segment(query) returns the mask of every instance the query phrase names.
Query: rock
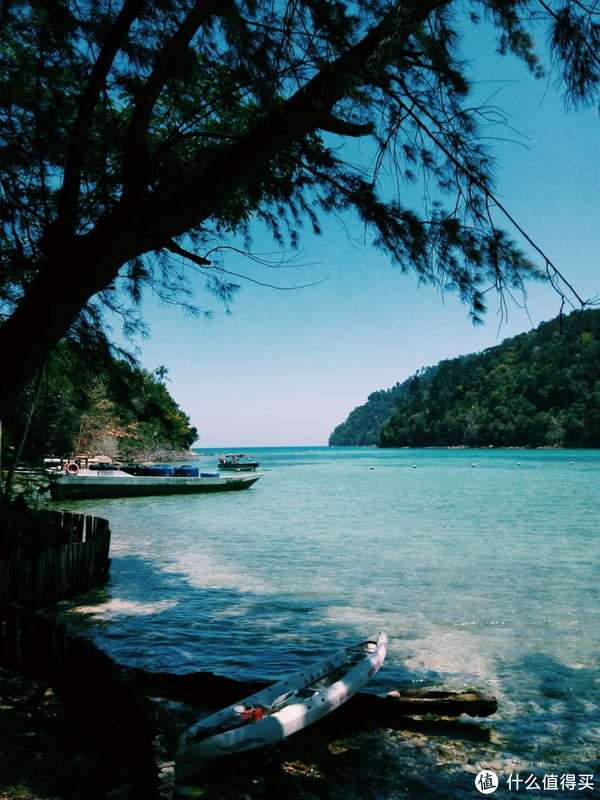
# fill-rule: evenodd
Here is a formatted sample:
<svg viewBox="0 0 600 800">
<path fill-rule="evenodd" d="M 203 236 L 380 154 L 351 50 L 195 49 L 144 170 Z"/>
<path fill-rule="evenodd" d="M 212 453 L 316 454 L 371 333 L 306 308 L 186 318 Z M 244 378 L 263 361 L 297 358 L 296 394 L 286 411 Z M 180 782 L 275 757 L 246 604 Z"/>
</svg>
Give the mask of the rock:
<svg viewBox="0 0 600 800">
<path fill-rule="evenodd" d="M 132 784 L 125 784 L 117 788 L 109 791 L 106 795 L 106 800 L 133 800 L 134 796 L 134 792 Z"/>
</svg>

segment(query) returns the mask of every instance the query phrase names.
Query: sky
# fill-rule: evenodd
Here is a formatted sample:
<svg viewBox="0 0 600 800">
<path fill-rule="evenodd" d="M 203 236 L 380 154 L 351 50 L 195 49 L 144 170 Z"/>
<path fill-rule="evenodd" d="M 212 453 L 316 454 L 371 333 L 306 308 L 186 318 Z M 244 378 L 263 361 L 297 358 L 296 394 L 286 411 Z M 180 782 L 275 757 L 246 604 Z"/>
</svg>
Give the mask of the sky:
<svg viewBox="0 0 600 800">
<path fill-rule="evenodd" d="M 304 234 L 295 269 L 275 270 L 247 263 L 241 256 L 228 256 L 224 266 L 262 281 L 290 285 L 326 279 L 318 285 L 294 291 L 279 291 L 245 283 L 231 306 L 231 314 L 208 294 L 199 298 L 200 305 L 215 312 L 211 320 L 186 318 L 179 310 L 146 297 L 144 312 L 151 338 L 137 341 L 141 363 L 147 368 L 168 366 L 170 391 L 201 434 L 197 446 L 223 448 L 277 445 L 320 445 L 355 406 L 364 403 L 370 392 L 401 382 L 417 369 L 460 354 L 480 351 L 557 315 L 561 301 L 548 285 L 528 284 L 527 312 L 511 303 L 508 318 L 501 322 L 493 296 L 484 326 L 473 327 L 466 309 L 454 295 L 441 296 L 434 288 L 419 286 L 414 275 L 401 275 L 387 256 L 369 246 L 356 222 L 348 221 L 352 242 L 338 220 L 323 219 L 323 236 Z M 561 90 L 555 86 L 555 75 L 536 81 L 516 59 L 496 57 L 489 30 L 468 33 L 468 50 L 475 82 L 475 98 L 500 106 L 509 116 L 510 126 L 519 133 L 498 129 L 485 132 L 512 141 L 489 141 L 498 162 L 498 193 L 501 200 L 585 297 L 591 297 L 600 290 L 600 141 L 598 111 L 565 111 Z M 277 259 L 275 244 L 255 225 L 253 250 Z M 357 155 L 368 160 L 370 154 L 367 146 L 356 143 Z"/>
</svg>

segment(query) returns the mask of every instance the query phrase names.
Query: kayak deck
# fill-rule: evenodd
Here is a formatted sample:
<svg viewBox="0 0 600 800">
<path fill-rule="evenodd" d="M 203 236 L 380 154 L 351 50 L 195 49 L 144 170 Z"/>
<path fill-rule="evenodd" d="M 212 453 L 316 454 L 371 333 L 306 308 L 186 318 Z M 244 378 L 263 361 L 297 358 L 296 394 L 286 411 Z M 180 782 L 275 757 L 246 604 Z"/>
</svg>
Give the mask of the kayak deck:
<svg viewBox="0 0 600 800">
<path fill-rule="evenodd" d="M 313 664 L 308 668 L 270 686 L 227 708 L 200 721 L 188 729 L 181 738 L 176 764 L 178 782 L 199 770 L 202 763 L 231 754 L 254 749 L 279 741 L 315 722 L 338 707 L 364 686 L 378 671 L 386 655 L 387 638 L 383 632 L 353 647 L 345 648 Z"/>
<path fill-rule="evenodd" d="M 350 667 L 363 659 L 364 653 L 350 653 L 345 662 L 340 666 L 301 688 L 287 692 L 274 700 L 270 706 L 253 706 L 251 710 L 263 712 L 256 716 L 249 714 L 246 718 L 230 709 L 220 712 L 225 717 L 222 724 L 198 729 L 198 739 L 208 738 L 216 734 L 242 727 L 270 715 L 275 714 L 287 706 L 313 698 L 344 677 Z"/>
</svg>

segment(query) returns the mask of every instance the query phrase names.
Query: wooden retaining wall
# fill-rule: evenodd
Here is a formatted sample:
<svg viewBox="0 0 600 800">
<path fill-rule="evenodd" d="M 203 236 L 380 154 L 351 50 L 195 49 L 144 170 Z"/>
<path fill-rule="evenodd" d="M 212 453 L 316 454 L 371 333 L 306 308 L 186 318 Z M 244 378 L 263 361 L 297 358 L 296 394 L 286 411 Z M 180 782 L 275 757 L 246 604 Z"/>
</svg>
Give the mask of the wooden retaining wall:
<svg viewBox="0 0 600 800">
<path fill-rule="evenodd" d="M 65 543 L 45 548 L 29 558 L 16 558 L 0 562 L 0 608 L 12 602 L 30 608 L 41 608 L 49 606 L 61 599 L 85 592 L 107 580 L 109 571 L 110 528 L 107 519 L 64 512 L 45 511 L 40 513 L 40 521 L 52 521 L 63 529 Z"/>
<path fill-rule="evenodd" d="M 107 794 L 134 800 L 163 800 L 172 794 L 172 781 L 167 784 L 168 795 L 162 793 L 159 778 L 162 748 L 149 703 L 124 668 L 120 667 L 88 638 L 73 634 L 48 611 L 41 610 L 66 597 L 87 591 L 107 579 L 109 571 L 110 528 L 106 519 L 63 512 L 43 511 L 13 515 L 9 546 L 18 552 L 23 547 L 36 548 L 30 557 L 0 561 L 0 665 L 50 685 L 58 691 L 67 715 L 81 739 L 88 777 L 94 774 Z M 49 541 L 53 544 L 40 549 L 40 543 Z"/>
</svg>

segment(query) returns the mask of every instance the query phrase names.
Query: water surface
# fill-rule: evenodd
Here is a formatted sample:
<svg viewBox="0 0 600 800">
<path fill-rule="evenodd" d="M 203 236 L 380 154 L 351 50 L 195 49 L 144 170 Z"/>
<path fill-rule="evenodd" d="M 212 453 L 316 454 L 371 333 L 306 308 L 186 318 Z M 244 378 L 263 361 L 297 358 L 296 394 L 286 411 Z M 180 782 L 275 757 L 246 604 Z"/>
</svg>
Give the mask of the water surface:
<svg viewBox="0 0 600 800">
<path fill-rule="evenodd" d="M 106 591 L 93 593 L 69 615 L 119 661 L 150 669 L 183 672 L 207 669 L 239 678 L 276 678 L 329 651 L 383 628 L 390 638 L 389 656 L 371 690 L 420 686 L 456 688 L 474 684 L 498 696 L 500 713 L 483 724 L 485 744 L 467 746 L 444 737 L 411 748 L 411 769 L 445 769 L 444 797 L 473 796 L 471 776 L 466 790 L 463 778 L 465 763 L 472 773 L 482 762 L 502 769 L 595 772 L 600 787 L 598 756 L 600 741 L 600 549 L 598 505 L 600 482 L 600 451 L 516 451 L 392 450 L 316 448 L 256 448 L 265 476 L 249 491 L 208 495 L 67 503 L 68 508 L 109 517 L 113 532 L 111 581 Z M 386 758 L 406 759 L 406 739 L 396 733 L 380 739 Z M 199 465 L 214 468 L 217 456 L 199 453 Z M 421 797 L 424 790 L 406 785 L 398 796 Z"/>
</svg>

